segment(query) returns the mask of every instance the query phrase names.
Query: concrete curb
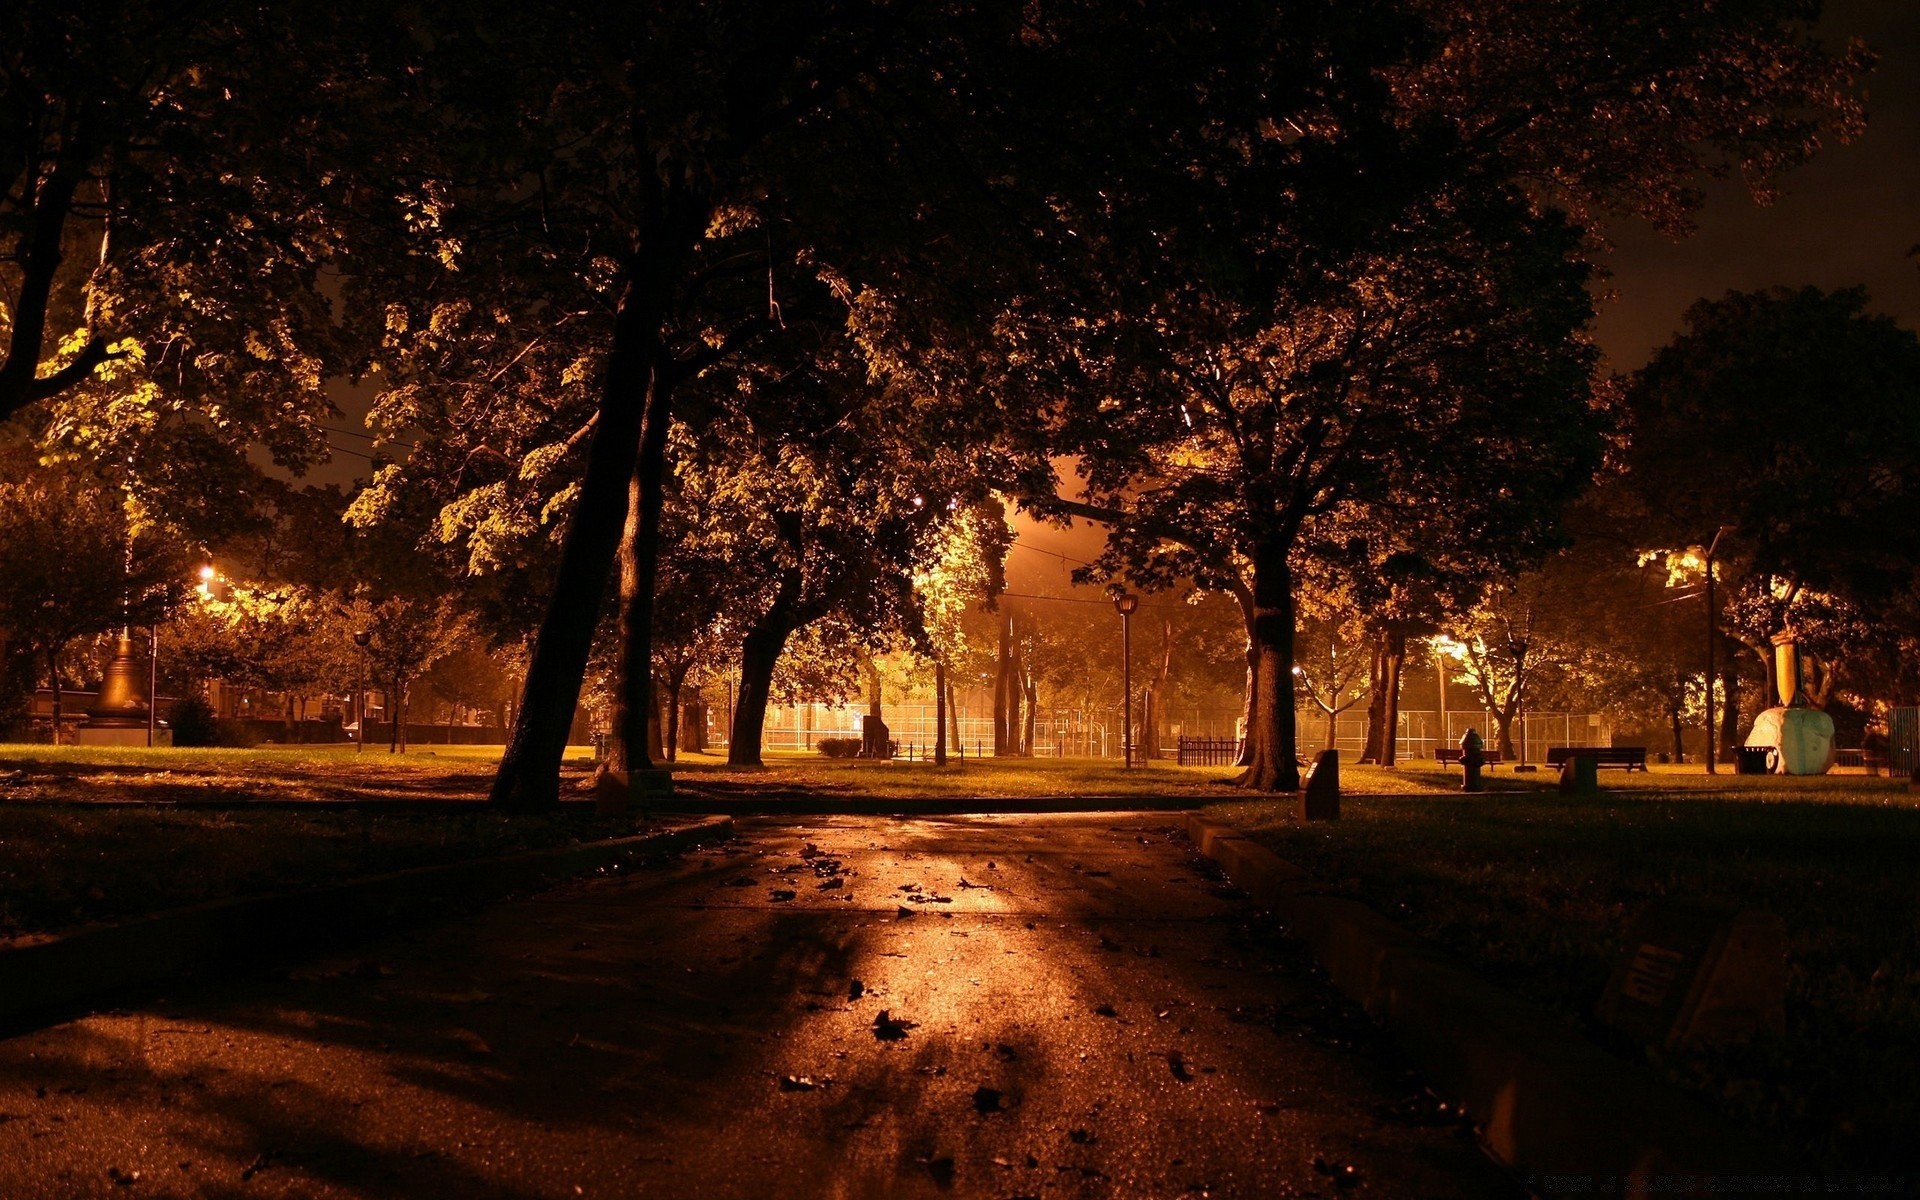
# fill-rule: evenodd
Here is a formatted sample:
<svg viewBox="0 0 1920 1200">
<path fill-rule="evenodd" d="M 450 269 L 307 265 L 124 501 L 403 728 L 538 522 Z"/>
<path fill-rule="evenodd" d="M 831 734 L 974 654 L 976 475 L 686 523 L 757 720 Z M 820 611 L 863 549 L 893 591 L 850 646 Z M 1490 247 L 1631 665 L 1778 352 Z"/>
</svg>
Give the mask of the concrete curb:
<svg viewBox="0 0 1920 1200">
<path fill-rule="evenodd" d="M 1306 944 L 1337 986 L 1384 1024 L 1433 1086 L 1477 1119 L 1490 1151 L 1545 1195 L 1661 1195 L 1679 1180 L 1752 1182 L 1797 1179 L 1784 1158 L 1659 1080 L 1588 1042 L 1560 1021 L 1481 979 L 1432 943 L 1408 932 L 1360 902 L 1320 893 L 1314 879 L 1231 828 L 1193 813 L 1188 818 L 1188 833 L 1202 854 L 1217 861 L 1236 884 Z"/>
<path fill-rule="evenodd" d="M 161 912 L 121 923 L 89 927 L 0 949 L 0 1028 L 11 1032 L 72 1012 L 101 997 L 194 970 L 242 966 L 311 953 L 396 926 L 441 903 L 477 904 L 628 862 L 643 855 L 677 850 L 732 836 L 732 818 L 715 817 L 668 831 L 457 863 L 428 866 L 295 891 L 217 901 Z"/>
</svg>

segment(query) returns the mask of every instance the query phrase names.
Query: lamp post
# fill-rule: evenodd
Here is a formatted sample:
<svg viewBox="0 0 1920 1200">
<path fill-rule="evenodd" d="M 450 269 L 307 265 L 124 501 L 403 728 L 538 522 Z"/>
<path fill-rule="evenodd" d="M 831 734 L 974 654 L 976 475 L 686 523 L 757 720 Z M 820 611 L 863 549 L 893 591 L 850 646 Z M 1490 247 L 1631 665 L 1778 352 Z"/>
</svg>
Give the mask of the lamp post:
<svg viewBox="0 0 1920 1200">
<path fill-rule="evenodd" d="M 371 638 L 371 632 L 363 629 L 353 633 L 353 640 L 361 652 L 359 659 L 359 677 L 355 699 L 357 732 L 356 737 L 356 755 L 364 750 L 366 732 L 366 682 L 368 649 Z"/>
<path fill-rule="evenodd" d="M 1714 707 L 1715 660 L 1717 636 L 1717 618 L 1713 564 L 1718 545 L 1728 527 L 1722 526 L 1717 528 L 1705 552 L 1705 598 L 1707 622 L 1705 693 L 1706 727 L 1706 773 L 1717 774 L 1717 731 Z"/>
<path fill-rule="evenodd" d="M 1130 617 L 1138 605 L 1138 597 L 1130 593 L 1122 592 L 1112 597 L 1116 610 L 1122 616 L 1123 634 L 1123 743 L 1126 768 L 1130 769 L 1133 764 L 1131 725 L 1130 636 Z"/>
<path fill-rule="evenodd" d="M 157 679 L 157 624 L 149 626 L 149 682 L 147 728 L 147 747 L 152 748 L 155 744 L 158 700 Z"/>
</svg>

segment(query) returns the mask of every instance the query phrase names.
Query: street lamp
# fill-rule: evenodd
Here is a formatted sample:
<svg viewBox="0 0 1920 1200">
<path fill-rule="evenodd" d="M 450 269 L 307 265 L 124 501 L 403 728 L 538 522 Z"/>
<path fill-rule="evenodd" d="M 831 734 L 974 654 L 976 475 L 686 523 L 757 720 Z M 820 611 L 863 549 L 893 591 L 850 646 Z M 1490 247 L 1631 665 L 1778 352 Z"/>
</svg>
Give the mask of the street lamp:
<svg viewBox="0 0 1920 1200">
<path fill-rule="evenodd" d="M 1726 526 L 1719 526 L 1705 551 L 1705 599 L 1707 620 L 1706 671 L 1704 684 L 1706 719 L 1706 773 L 1717 774 L 1717 731 L 1714 708 L 1715 659 L 1717 636 L 1717 617 L 1714 589 L 1714 557 L 1722 537 L 1730 528 Z"/>
<path fill-rule="evenodd" d="M 353 633 L 353 640 L 361 651 L 359 677 L 355 700 L 357 722 L 356 755 L 364 750 L 366 731 L 366 682 L 368 649 L 371 638 L 370 631 L 362 629 Z"/>
<path fill-rule="evenodd" d="M 1116 610 L 1122 616 L 1123 632 L 1123 743 L 1126 767 L 1130 769 L 1133 763 L 1131 728 L 1130 635 L 1130 617 L 1138 605 L 1138 597 L 1130 593 L 1121 592 L 1112 597 Z"/>
</svg>

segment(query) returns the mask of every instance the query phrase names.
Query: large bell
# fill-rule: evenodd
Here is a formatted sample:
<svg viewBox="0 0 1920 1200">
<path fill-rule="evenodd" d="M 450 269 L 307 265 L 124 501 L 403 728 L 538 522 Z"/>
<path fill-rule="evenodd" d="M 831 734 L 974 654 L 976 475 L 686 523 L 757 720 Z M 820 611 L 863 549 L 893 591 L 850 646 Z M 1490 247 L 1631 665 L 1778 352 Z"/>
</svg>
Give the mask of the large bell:
<svg viewBox="0 0 1920 1200">
<path fill-rule="evenodd" d="M 147 664 L 139 654 L 129 633 L 124 629 L 116 644 L 114 655 L 105 668 L 102 686 L 96 703 L 87 709 L 89 728 L 145 727 L 148 721 Z"/>
</svg>

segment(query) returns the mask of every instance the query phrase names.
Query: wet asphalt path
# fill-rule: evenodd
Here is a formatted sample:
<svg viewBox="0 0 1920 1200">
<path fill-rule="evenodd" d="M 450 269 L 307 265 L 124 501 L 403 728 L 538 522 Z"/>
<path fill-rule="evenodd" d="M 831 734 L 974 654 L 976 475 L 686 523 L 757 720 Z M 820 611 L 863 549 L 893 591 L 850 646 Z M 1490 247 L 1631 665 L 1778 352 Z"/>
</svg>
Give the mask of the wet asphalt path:
<svg viewBox="0 0 1920 1200">
<path fill-rule="evenodd" d="M 744 820 L 740 840 L 621 878 L 581 883 L 293 970 L 186 990 L 136 1011 L 107 1014 L 0 1042 L 0 1197 L 756 1197 L 1504 1197 L 1514 1190 L 1370 1032 L 1288 948 L 1260 930 L 1161 814 L 914 819 Z"/>
</svg>

